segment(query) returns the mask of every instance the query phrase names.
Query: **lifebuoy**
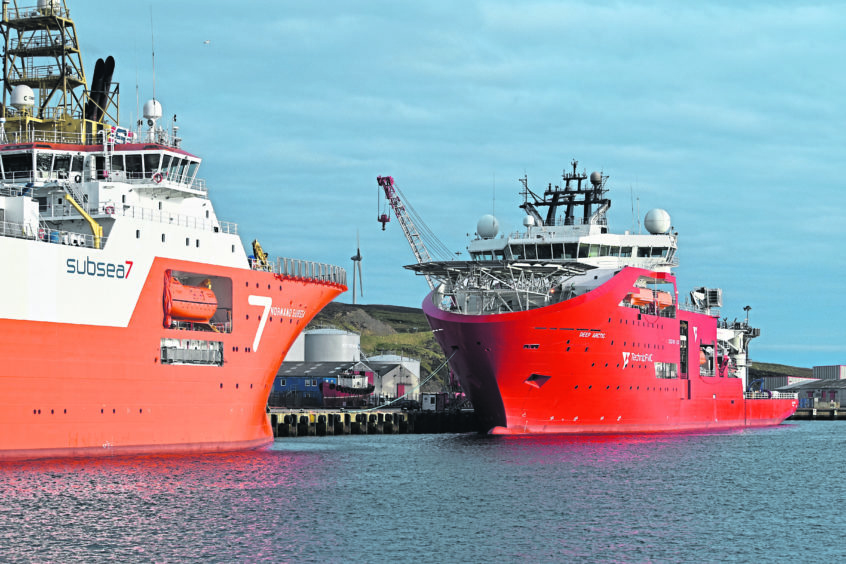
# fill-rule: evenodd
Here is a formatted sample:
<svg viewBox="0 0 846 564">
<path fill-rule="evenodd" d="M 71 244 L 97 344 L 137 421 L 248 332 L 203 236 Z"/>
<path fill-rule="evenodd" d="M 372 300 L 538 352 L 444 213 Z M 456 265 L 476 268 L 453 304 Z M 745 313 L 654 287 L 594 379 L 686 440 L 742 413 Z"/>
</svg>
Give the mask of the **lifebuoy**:
<svg viewBox="0 0 846 564">
<path fill-rule="evenodd" d="M 160 173 L 158 172 L 154 174 L 152 178 L 155 183 L 161 183 L 163 179 L 163 175 Z"/>
<path fill-rule="evenodd" d="M 77 174 L 74 179 L 76 183 L 81 183 L 82 179 L 81 175 Z"/>
<path fill-rule="evenodd" d="M 105 213 L 109 215 L 115 214 L 114 213 L 114 207 L 115 206 L 109 205 L 105 207 Z"/>
</svg>

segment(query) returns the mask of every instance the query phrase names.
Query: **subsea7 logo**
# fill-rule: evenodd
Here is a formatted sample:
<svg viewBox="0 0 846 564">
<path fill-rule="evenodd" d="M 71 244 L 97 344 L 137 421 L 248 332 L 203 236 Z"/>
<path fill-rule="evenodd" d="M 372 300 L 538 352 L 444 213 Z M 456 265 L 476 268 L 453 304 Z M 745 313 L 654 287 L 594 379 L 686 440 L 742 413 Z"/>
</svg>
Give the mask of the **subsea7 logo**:
<svg viewBox="0 0 846 564">
<path fill-rule="evenodd" d="M 628 366 L 631 353 L 629 352 L 622 352 L 624 364 L 623 368 L 625 369 Z"/>
<path fill-rule="evenodd" d="M 123 264 L 92 260 L 87 256 L 85 260 L 68 258 L 66 262 L 66 273 L 73 274 L 85 275 L 93 277 L 100 277 L 124 279 L 128 278 L 134 263 L 128 260 Z"/>
<path fill-rule="evenodd" d="M 255 306 L 263 307 L 263 312 L 260 317 L 259 325 L 253 343 L 251 351 L 258 352 L 259 343 L 267 321 L 269 312 L 272 305 L 272 298 L 268 296 L 264 296 L 248 295 L 248 304 Z"/>
</svg>

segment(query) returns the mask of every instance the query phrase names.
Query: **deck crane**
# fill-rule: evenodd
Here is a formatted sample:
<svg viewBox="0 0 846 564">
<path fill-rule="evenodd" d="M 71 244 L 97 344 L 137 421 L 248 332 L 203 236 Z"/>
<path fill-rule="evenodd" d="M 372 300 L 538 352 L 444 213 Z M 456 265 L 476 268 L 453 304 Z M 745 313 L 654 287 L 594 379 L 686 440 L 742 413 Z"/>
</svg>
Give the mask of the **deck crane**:
<svg viewBox="0 0 846 564">
<path fill-rule="evenodd" d="M 423 240 L 405 205 L 400 198 L 400 194 L 391 176 L 377 176 L 377 183 L 383 189 L 387 203 L 393 210 L 418 263 L 432 262 L 432 258 Z M 387 213 L 383 213 L 376 218 L 382 225 L 382 230 L 385 230 L 385 224 L 391 220 Z M 435 283 L 429 275 L 424 275 L 431 291 L 435 289 Z M 440 242 L 435 239 L 436 243 L 443 246 Z M 435 236 L 430 233 L 430 238 Z M 423 224 L 422 227 L 428 231 Z"/>
</svg>

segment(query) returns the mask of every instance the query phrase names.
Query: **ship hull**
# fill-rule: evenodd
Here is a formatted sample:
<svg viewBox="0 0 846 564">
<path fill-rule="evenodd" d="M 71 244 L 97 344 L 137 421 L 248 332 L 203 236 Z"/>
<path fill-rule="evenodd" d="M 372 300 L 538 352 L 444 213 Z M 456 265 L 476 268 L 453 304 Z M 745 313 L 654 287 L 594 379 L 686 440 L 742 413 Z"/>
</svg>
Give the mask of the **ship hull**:
<svg viewBox="0 0 846 564">
<path fill-rule="evenodd" d="M 432 294 L 424 300 L 423 309 L 456 377 L 473 403 L 481 431 L 496 434 L 665 432 L 777 425 L 792 414 L 798 405 L 795 399 L 745 399 L 741 378 L 700 374 L 698 356 L 687 359 L 690 370 L 677 372 L 674 378 L 657 377 L 656 364 L 682 366 L 681 325 L 684 321 L 689 350 L 698 352 L 700 343 L 716 343 L 717 318 L 698 313 L 680 311 L 673 317 L 650 315 L 620 304 L 644 269 L 627 268 L 591 292 L 563 302 L 528 311 L 489 315 L 467 315 L 444 311 L 433 305 Z"/>
<path fill-rule="evenodd" d="M 272 433 L 266 413 L 266 403 L 274 375 L 293 341 L 313 316 L 344 289 L 343 285 L 314 279 L 283 276 L 262 271 L 159 258 L 121 280 L 73 273 L 45 273 L 47 291 L 55 279 L 59 288 L 72 282 L 62 282 L 62 276 L 77 278 L 76 282 L 102 286 L 89 290 L 102 298 L 87 301 L 89 310 L 116 309 L 113 321 L 90 323 L 84 319 L 99 319 L 108 314 L 96 311 L 78 313 L 79 323 L 13 318 L 0 318 L 0 459 L 10 459 L 123 454 L 206 452 L 255 448 L 272 442 Z M 191 272 L 225 282 L 231 317 L 230 330 L 219 332 L 208 327 L 193 331 L 187 323 L 180 329 L 166 327 L 163 297 L 168 272 Z M 217 348 L 218 362 L 167 361 L 163 344 L 180 342 Z M 129 308 L 128 323 L 119 318 L 127 296 L 119 288 L 108 294 L 103 285 L 111 284 L 116 288 L 140 274 L 143 283 Z M 67 252 L 74 252 L 64 246 L 40 244 Z M 63 317 L 58 298 L 53 315 Z M 47 317 L 51 314 L 39 310 L 32 317 Z M 14 306 L 5 300 L 3 309 L 14 310 Z"/>
</svg>

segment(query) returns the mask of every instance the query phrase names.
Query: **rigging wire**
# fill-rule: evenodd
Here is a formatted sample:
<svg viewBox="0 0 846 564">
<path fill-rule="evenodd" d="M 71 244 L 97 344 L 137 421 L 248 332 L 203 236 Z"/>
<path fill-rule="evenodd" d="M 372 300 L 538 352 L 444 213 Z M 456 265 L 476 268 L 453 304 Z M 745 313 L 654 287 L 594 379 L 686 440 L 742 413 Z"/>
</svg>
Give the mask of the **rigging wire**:
<svg viewBox="0 0 846 564">
<path fill-rule="evenodd" d="M 419 213 L 413 207 L 405 195 L 396 184 L 393 185 L 399 195 L 402 203 L 411 217 L 427 250 L 438 260 L 449 260 L 453 257 L 453 253 L 434 233 L 423 220 Z"/>
<path fill-rule="evenodd" d="M 410 391 L 395 399 L 382 405 L 360 410 L 350 411 L 347 413 L 354 414 L 361 413 L 383 408 L 391 405 L 413 393 L 420 389 L 423 385 L 433 378 L 442 368 L 446 366 L 451 359 L 458 351 L 454 351 L 452 355 L 448 358 L 425 379 Z"/>
</svg>

